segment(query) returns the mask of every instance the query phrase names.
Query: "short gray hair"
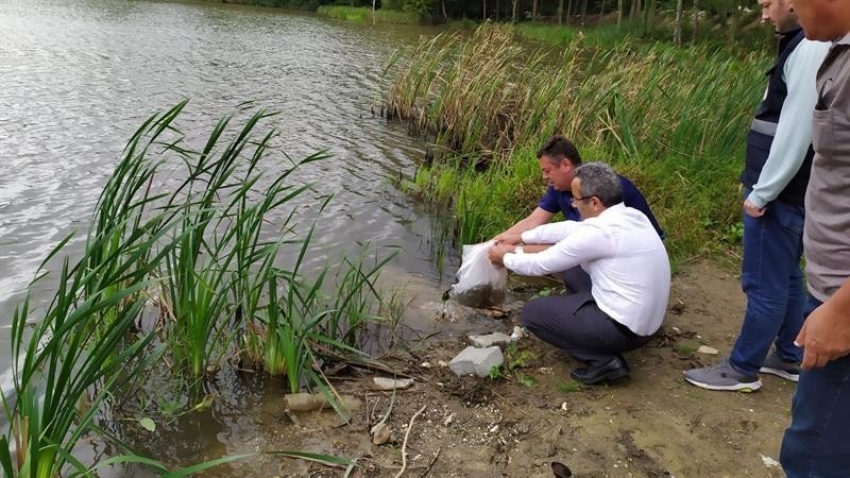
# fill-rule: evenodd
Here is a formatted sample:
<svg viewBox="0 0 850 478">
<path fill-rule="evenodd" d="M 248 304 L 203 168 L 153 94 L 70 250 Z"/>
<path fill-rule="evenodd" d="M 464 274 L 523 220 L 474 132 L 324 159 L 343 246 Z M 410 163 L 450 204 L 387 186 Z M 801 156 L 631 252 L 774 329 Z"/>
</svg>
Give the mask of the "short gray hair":
<svg viewBox="0 0 850 478">
<path fill-rule="evenodd" d="M 622 183 L 619 177 L 607 164 L 600 162 L 590 162 L 579 166 L 575 171 L 575 177 L 581 179 L 580 186 L 582 197 L 596 196 L 606 208 L 610 207 L 623 201 L 623 188 Z"/>
</svg>

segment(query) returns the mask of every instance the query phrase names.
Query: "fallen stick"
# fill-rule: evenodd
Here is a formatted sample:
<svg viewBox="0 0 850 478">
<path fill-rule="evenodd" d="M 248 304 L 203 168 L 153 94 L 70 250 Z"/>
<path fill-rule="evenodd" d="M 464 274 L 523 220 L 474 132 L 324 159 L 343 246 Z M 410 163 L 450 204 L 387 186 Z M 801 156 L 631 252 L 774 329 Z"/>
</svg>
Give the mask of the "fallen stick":
<svg viewBox="0 0 850 478">
<path fill-rule="evenodd" d="M 418 415 L 420 415 L 426 409 L 426 405 L 422 405 L 424 406 L 412 416 L 408 425 L 408 428 L 406 432 L 402 447 L 402 467 L 400 471 L 395 476 L 395 478 L 400 478 L 403 474 L 407 467 L 407 462 L 406 457 L 407 453 L 406 451 L 409 435 L 413 427 L 414 422 Z"/>
<path fill-rule="evenodd" d="M 434 457 L 429 464 L 422 475 L 420 475 L 420 478 L 424 478 L 429 473 L 439 457 L 442 449 L 440 447 Z"/>
</svg>

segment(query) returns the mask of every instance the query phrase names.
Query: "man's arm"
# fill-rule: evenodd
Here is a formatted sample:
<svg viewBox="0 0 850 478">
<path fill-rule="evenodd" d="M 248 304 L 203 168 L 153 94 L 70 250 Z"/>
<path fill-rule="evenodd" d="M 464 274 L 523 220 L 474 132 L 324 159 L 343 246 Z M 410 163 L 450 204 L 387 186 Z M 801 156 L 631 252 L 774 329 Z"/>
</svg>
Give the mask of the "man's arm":
<svg viewBox="0 0 850 478">
<path fill-rule="evenodd" d="M 803 40 L 786 61 L 783 74 L 787 85 L 788 93 L 783 104 L 775 136 L 768 157 L 757 182 L 744 203 L 744 209 L 750 215 L 756 217 L 763 215 L 763 209 L 769 202 L 774 201 L 799 170 L 811 142 L 812 121 L 802 120 L 810 117 L 817 99 L 816 74 L 829 48 L 828 43 Z"/>
<path fill-rule="evenodd" d="M 514 225 L 505 231 L 497 235 L 494 239 L 496 244 L 504 243 L 511 244 L 516 244 L 521 242 L 521 234 L 536 227 L 547 223 L 553 218 L 555 214 L 539 207 L 537 207 L 530 215 L 514 224 Z"/>
<path fill-rule="evenodd" d="M 808 369 L 824 366 L 830 361 L 850 354 L 850 280 L 846 280 L 833 296 L 809 315 L 795 341 L 796 345 L 804 348 L 804 353 L 802 365 L 803 369 Z"/>
<path fill-rule="evenodd" d="M 502 263 L 514 272 L 524 275 L 543 275 L 567 270 L 584 262 L 612 255 L 614 248 L 610 237 L 598 227 L 593 225 L 571 221 L 564 221 L 566 227 L 574 228 L 569 235 L 544 251 L 532 254 L 520 254 L 505 252 L 494 263 Z M 491 255 L 491 260 L 495 259 Z"/>
</svg>

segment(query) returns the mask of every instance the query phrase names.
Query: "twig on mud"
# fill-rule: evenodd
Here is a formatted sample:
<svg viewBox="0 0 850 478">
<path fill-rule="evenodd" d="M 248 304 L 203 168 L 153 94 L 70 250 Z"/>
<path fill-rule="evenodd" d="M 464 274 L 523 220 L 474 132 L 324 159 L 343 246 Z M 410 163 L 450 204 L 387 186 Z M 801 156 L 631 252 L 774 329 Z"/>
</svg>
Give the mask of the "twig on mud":
<svg viewBox="0 0 850 478">
<path fill-rule="evenodd" d="M 407 454 L 406 450 L 409 437 L 411 431 L 413 427 L 414 422 L 418 415 L 425 411 L 427 405 L 423 405 L 421 409 L 414 414 L 411 418 L 406 432 L 401 451 L 402 455 L 402 467 L 400 471 L 395 476 L 395 478 L 400 478 L 403 474 L 407 467 Z"/>
<path fill-rule="evenodd" d="M 420 475 L 420 478 L 424 478 L 429 473 L 433 466 L 436 462 L 440 455 L 442 448 L 440 447 L 434 457 L 426 468 L 424 472 Z"/>
</svg>

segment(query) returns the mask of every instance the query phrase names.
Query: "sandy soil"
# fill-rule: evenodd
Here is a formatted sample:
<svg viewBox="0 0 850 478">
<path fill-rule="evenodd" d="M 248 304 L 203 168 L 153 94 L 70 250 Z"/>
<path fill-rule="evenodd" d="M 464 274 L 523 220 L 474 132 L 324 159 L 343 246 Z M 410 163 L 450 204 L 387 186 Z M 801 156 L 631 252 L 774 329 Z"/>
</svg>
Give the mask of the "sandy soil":
<svg viewBox="0 0 850 478">
<path fill-rule="evenodd" d="M 663 332 L 647 347 L 625 355 L 632 368 L 632 377 L 623 383 L 583 389 L 568 378 L 574 364 L 565 355 L 533 338 L 521 339 L 503 379 L 458 378 L 439 363 L 450 361 L 467 343 L 450 337 L 386 358 L 389 362 L 417 380 L 412 388 L 398 393 L 388 424 L 393 431 L 391 441 L 381 446 L 372 445 L 368 429 L 381 419 L 390 402 L 390 393 L 369 390 L 373 374 L 364 372 L 339 384 L 339 389 L 362 400 L 349 425 L 340 426 L 338 418 L 328 413 L 302 415 L 299 428 L 309 440 L 289 438 L 268 446 L 319 447 L 317 451 L 360 458 L 356 477 L 393 477 L 401 470 L 403 445 L 406 439 L 407 462 L 404 476 L 465 477 L 552 477 L 551 461 L 565 463 L 577 477 L 696 477 L 783 476 L 776 461 L 782 436 L 790 418 L 789 407 L 795 384 L 770 376 L 763 377 L 764 387 L 756 393 L 708 392 L 686 384 L 681 372 L 690 367 L 711 363 L 729 352 L 740 325 L 744 302 L 736 274 L 706 262 L 686 265 L 676 276 Z M 300 461 L 287 461 L 277 476 L 342 476 L 342 471 Z M 511 333 L 510 320 L 478 319 L 469 328 L 482 333 L 495 330 Z M 693 352 L 701 343 L 720 350 L 718 357 Z M 424 407 L 408 431 L 410 417 Z"/>
</svg>

